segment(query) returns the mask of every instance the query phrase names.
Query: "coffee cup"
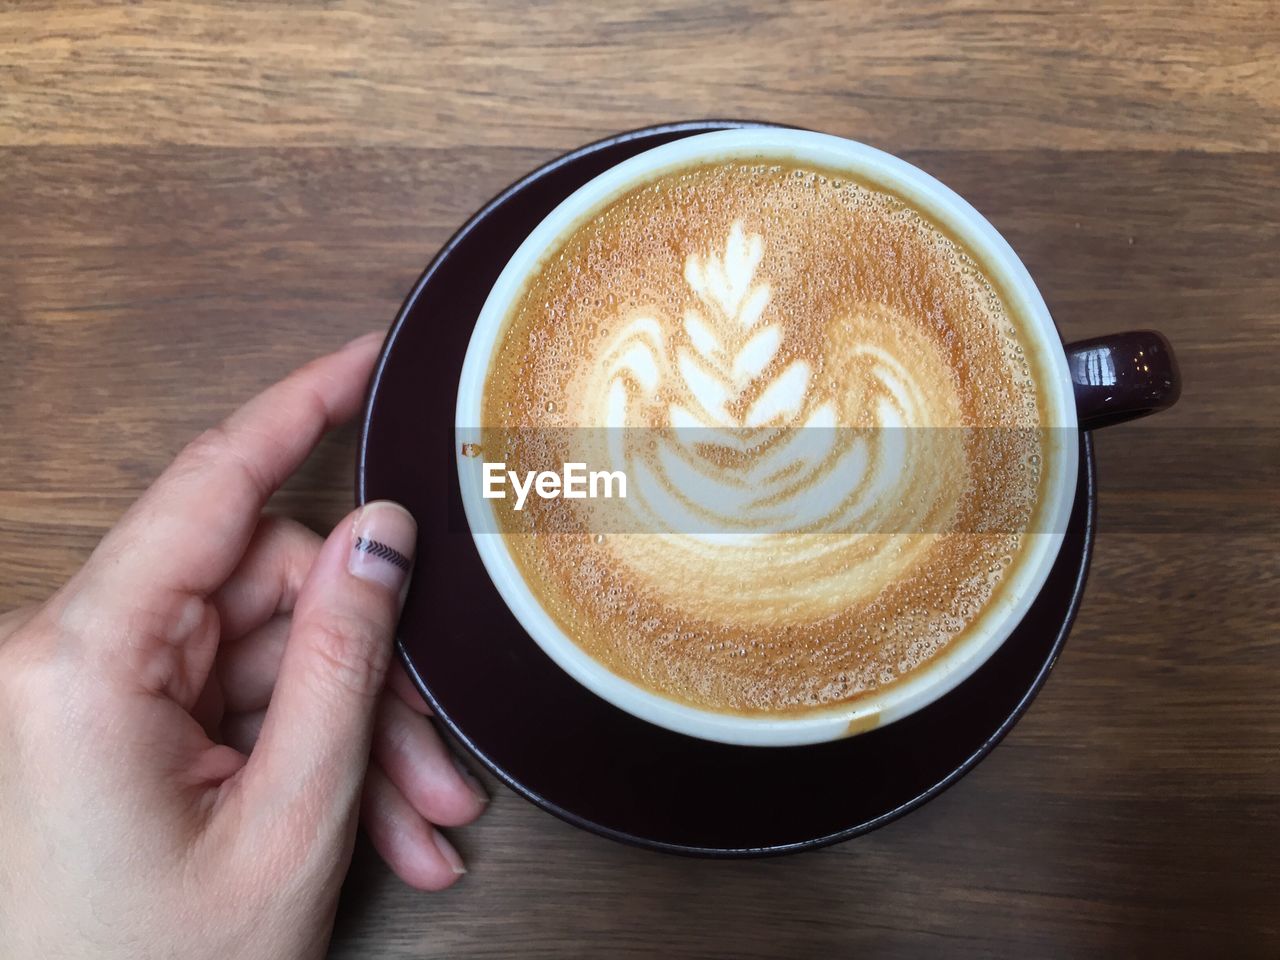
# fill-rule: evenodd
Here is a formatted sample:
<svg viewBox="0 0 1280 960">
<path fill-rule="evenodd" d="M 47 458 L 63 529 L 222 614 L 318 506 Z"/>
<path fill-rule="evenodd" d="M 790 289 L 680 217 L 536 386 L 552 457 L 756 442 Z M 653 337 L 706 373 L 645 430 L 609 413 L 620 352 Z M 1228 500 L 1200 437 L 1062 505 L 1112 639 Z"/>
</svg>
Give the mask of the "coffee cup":
<svg viewBox="0 0 1280 960">
<path fill-rule="evenodd" d="M 632 715 L 689 736 L 742 745 L 785 746 L 822 742 L 871 730 L 927 706 L 967 678 L 1007 639 L 1041 590 L 1061 544 L 1077 481 L 1079 431 L 1163 409 L 1178 398 L 1178 373 L 1167 343 L 1157 334 L 1142 331 L 1065 347 L 1027 270 L 1005 240 L 973 207 L 933 177 L 897 158 L 857 142 L 807 131 L 783 129 L 747 129 L 708 133 L 668 143 L 610 168 L 565 199 L 525 239 L 496 281 L 477 320 L 460 377 L 455 423 L 456 454 L 463 504 L 479 555 L 499 594 L 530 636 L 554 662 L 592 692 Z M 788 286 L 786 273 L 774 273 L 772 284 L 759 280 L 761 266 L 775 249 L 804 249 L 804 243 L 722 216 L 713 199 L 737 195 L 722 192 L 723 169 L 783 211 L 774 218 L 790 216 L 776 198 L 828 192 L 863 220 L 890 231 L 912 227 L 923 238 L 918 247 L 893 245 L 894 257 L 919 259 L 902 276 L 927 278 L 937 264 L 953 263 L 972 288 L 953 309 L 977 311 L 985 289 L 1010 320 L 1009 340 L 989 349 L 1006 380 L 1021 369 L 1036 410 L 1011 433 L 1019 444 L 1035 442 L 1029 472 L 983 495 L 992 504 L 1032 497 L 1015 530 L 1007 516 L 997 532 L 1018 545 L 1001 556 L 997 535 L 971 526 L 925 529 L 901 527 L 905 513 L 888 508 L 895 528 L 845 527 L 839 532 L 787 531 L 788 543 L 823 543 L 822 568 L 808 553 L 793 569 L 828 569 L 832 587 L 817 591 L 742 577 L 707 584 L 742 582 L 762 592 L 756 612 L 751 596 L 731 598 L 732 590 L 708 589 L 702 602 L 721 616 L 713 631 L 684 621 L 707 621 L 691 588 L 650 605 L 643 617 L 593 623 L 590 607 L 548 601 L 550 581 L 568 571 L 562 596 L 620 589 L 587 551 L 631 543 L 630 559 L 656 557 L 660 568 L 686 542 L 748 544 L 755 551 L 779 530 L 650 530 L 582 529 L 552 536 L 578 537 L 585 545 L 562 564 L 540 547 L 554 569 L 543 577 L 526 544 L 538 533 L 512 531 L 494 496 L 493 424 L 486 422 L 486 403 L 507 387 L 522 386 L 521 394 L 502 393 L 508 409 L 537 392 L 524 387 L 525 370 L 541 364 L 537 344 L 548 342 L 545 329 L 571 343 L 599 342 L 603 351 L 580 358 L 572 401 L 593 400 L 602 412 L 599 424 L 568 421 L 570 426 L 609 429 L 604 412 L 629 390 L 663 397 L 664 408 L 685 417 L 691 408 L 707 415 L 686 429 L 719 431 L 725 445 L 780 445 L 786 417 L 807 405 L 804 437 L 827 439 L 821 430 L 851 430 L 840 417 L 821 419 L 829 405 L 788 397 L 787 383 L 819 381 L 822 360 L 834 350 L 843 361 L 872 362 L 887 424 L 832 436 L 847 445 L 846 472 L 867 459 L 902 464 L 902 429 L 912 429 L 911 410 L 934 432 L 956 427 L 946 414 L 958 400 L 937 384 L 951 383 L 946 351 L 910 340 L 896 317 L 892 290 L 883 304 L 862 297 L 856 310 L 833 321 L 836 334 L 860 323 L 867 339 L 846 347 L 817 346 L 818 355 L 783 349 L 788 339 L 804 340 L 802 329 L 781 309 L 789 289 L 804 291 L 816 285 L 808 277 Z M 865 649 L 848 642 L 855 628 L 876 637 L 868 619 L 841 622 L 842 590 L 863 574 L 886 577 L 883 594 L 910 582 L 909 603 L 880 622 L 900 648 L 896 672 L 848 683 L 854 668 L 804 669 L 829 657 L 825 643 L 855 664 L 866 662 Z M 623 305 L 585 297 L 592 323 L 566 313 L 556 328 L 518 329 L 518 312 L 550 305 L 574 274 L 555 275 L 567 253 L 592 263 L 611 258 L 629 272 L 616 288 L 642 292 Z M 661 223 L 647 234 L 629 232 L 636 218 L 618 220 L 617 244 L 594 227 L 626 201 L 676 213 L 687 241 L 690 222 L 717 224 L 675 252 L 684 269 L 661 282 L 682 283 L 683 308 L 653 292 L 655 278 L 634 279 L 645 257 L 628 252 L 653 240 L 655 265 L 671 259 Z M 963 401 L 995 412 L 976 415 L 961 439 L 941 445 L 947 449 L 971 449 L 976 428 L 989 449 L 1006 449 L 1004 412 L 990 385 L 998 381 L 971 369 Z M 975 545 L 955 563 L 955 576 L 939 579 L 934 568 L 885 559 L 872 550 L 852 565 L 843 545 L 854 542 L 906 546 L 934 552 L 945 541 Z M 920 637 L 942 637 L 936 624 L 956 621 L 950 595 L 973 590 L 974 572 L 990 564 L 992 581 L 951 636 L 921 648 Z M 933 465 L 922 503 L 939 505 L 951 522 L 967 503 L 947 486 L 949 473 Z M 752 678 L 776 676 L 770 657 L 789 665 L 772 701 L 753 702 L 740 693 L 768 685 Z M 563 476 L 534 490 L 533 478 L 510 477 L 526 497 L 569 490 L 568 466 Z M 659 381 L 665 369 L 678 371 L 690 400 L 672 400 Z M 728 627 L 749 614 L 752 628 L 731 635 L 752 638 L 736 650 L 724 650 Z M 980 459 L 959 464 L 968 488 L 985 488 Z M 633 634 L 644 651 L 676 650 L 668 660 L 631 657 L 625 649 Z M 722 381 L 742 388 L 741 400 L 725 399 L 725 385 L 713 376 L 723 360 Z M 870 262 L 860 275 L 869 289 L 880 268 Z M 555 402 L 538 396 L 538 411 L 561 415 Z M 700 581 L 698 568 L 675 564 L 692 585 Z M 813 604 L 812 616 L 796 627 L 796 608 Z M 735 671 L 735 685 L 717 681 L 716 670 Z M 702 220 L 683 212 L 701 203 L 709 204 Z M 514 362 L 501 359 L 508 343 L 522 351 Z M 817 486 L 809 486 L 797 502 L 817 501 Z M 593 318 L 611 321 L 617 329 L 598 332 Z M 726 360 L 726 337 L 736 337 L 735 354 Z M 793 638 L 779 652 L 773 636 Z M 934 307 L 925 303 L 919 318 L 928 320 Z M 570 245 L 590 233 L 591 245 Z M 530 305 L 531 289 L 539 290 L 539 303 Z M 646 199 L 645 190 L 669 191 Z M 823 277 L 840 274 L 828 264 Z M 733 486 L 711 487 L 718 496 Z M 593 647 L 594 633 L 607 638 Z M 946 303 L 933 312 L 946 317 Z"/>
</svg>

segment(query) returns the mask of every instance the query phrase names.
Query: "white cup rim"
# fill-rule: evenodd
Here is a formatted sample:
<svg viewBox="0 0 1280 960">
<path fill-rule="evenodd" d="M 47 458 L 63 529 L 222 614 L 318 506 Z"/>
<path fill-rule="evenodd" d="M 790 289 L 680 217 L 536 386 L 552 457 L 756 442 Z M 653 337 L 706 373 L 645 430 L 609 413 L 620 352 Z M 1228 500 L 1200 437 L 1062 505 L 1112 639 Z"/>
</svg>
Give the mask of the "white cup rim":
<svg viewBox="0 0 1280 960">
<path fill-rule="evenodd" d="M 1078 470 L 1077 420 L 1071 376 L 1060 336 L 1030 274 L 1004 238 L 971 205 L 935 178 L 897 157 L 855 141 L 804 130 L 767 127 L 717 131 L 682 138 L 644 152 L 615 165 L 575 191 L 546 216 L 517 249 L 494 284 L 477 319 L 460 376 L 455 419 L 455 448 L 464 510 L 481 560 L 496 589 L 527 633 L 554 662 L 592 692 L 628 713 L 671 730 L 708 740 L 741 745 L 790 746 L 835 740 L 891 723 L 934 702 L 977 670 L 1007 639 L 1041 591 L 1060 549 L 1074 497 Z M 946 229 L 972 253 L 1034 335 L 1044 371 L 1050 445 L 1045 461 L 1048 475 L 1037 533 L 1026 533 L 1029 541 L 1008 583 L 974 626 L 942 653 L 901 681 L 848 703 L 787 715 L 737 715 L 701 709 L 657 694 L 612 673 L 571 640 L 546 611 L 522 577 L 494 518 L 492 502 L 481 498 L 481 461 L 460 454 L 467 444 L 480 442 L 483 386 L 505 320 L 539 263 L 572 229 L 633 187 L 684 166 L 744 157 L 777 160 L 843 171 L 896 193 Z"/>
</svg>

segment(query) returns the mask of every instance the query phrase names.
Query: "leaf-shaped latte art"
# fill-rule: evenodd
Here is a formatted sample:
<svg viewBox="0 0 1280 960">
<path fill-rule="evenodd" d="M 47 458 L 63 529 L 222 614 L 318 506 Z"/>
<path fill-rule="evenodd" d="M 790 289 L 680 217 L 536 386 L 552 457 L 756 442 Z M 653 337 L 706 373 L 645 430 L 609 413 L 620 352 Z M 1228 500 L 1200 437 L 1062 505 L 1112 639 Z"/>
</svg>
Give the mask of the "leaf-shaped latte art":
<svg viewBox="0 0 1280 960">
<path fill-rule="evenodd" d="M 778 323 L 758 326 L 770 302 L 772 290 L 768 282 L 757 282 L 756 276 L 764 254 L 764 240 L 759 234 L 747 234 L 741 221 L 733 222 L 723 254 L 691 255 L 686 259 L 684 277 L 701 302 L 701 309 L 686 310 L 684 326 L 689 347 L 678 356 L 677 370 L 683 379 L 684 390 L 708 415 L 706 426 L 752 427 L 765 425 L 772 414 L 785 421 L 799 412 L 808 383 L 808 367 L 794 364 L 774 382 L 763 386 L 771 399 L 748 416 L 733 416 L 728 410 L 765 372 L 782 347 L 783 331 Z"/>
<path fill-rule="evenodd" d="M 609 382 L 606 416 L 597 420 L 610 427 L 667 427 L 656 443 L 636 444 L 619 435 L 609 440 L 609 466 L 635 475 L 634 509 L 644 512 L 649 530 L 714 535 L 730 530 L 776 532 L 811 527 L 847 513 L 849 489 L 865 484 L 869 458 L 863 442 L 844 438 L 843 449 L 836 449 L 838 418 L 833 404 L 816 397 L 812 365 L 804 357 L 784 357 L 785 332 L 780 319 L 768 315 L 773 287 L 758 276 L 765 257 L 765 240 L 735 221 L 721 250 L 687 256 L 683 276 L 697 303 L 686 308 L 680 325 L 643 313 L 623 324 L 604 354 L 603 370 Z M 683 336 L 664 338 L 663 329 L 679 331 Z M 653 418 L 654 409 L 665 411 L 665 417 Z M 824 486 L 815 481 L 829 473 Z"/>
<path fill-rule="evenodd" d="M 773 287 L 759 275 L 766 261 L 766 244 L 760 235 L 747 232 L 740 220 L 732 225 L 721 249 L 686 256 L 683 276 L 692 298 L 679 320 L 640 310 L 623 322 L 605 346 L 596 369 L 603 382 L 584 393 L 602 398 L 590 422 L 610 428 L 606 464 L 633 477 L 631 500 L 624 508 L 638 513 L 638 528 L 669 535 L 689 535 L 723 547 L 726 532 L 739 547 L 744 536 L 819 530 L 837 531 L 872 522 L 883 500 L 894 495 L 908 456 L 899 448 L 901 436 L 853 433 L 837 409 L 840 398 L 817 382 L 810 357 L 788 354 L 783 319 L 770 313 Z M 850 344 L 845 360 L 863 365 L 864 426 L 893 426 L 920 423 L 929 405 L 902 364 L 890 354 L 869 345 Z"/>
</svg>

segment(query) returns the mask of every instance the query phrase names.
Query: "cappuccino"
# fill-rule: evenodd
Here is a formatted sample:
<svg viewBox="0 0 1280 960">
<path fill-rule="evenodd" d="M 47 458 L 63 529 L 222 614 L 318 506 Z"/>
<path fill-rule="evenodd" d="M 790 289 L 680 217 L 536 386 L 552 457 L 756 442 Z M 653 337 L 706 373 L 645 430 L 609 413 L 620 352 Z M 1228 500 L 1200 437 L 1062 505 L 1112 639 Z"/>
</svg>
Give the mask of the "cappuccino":
<svg viewBox="0 0 1280 960">
<path fill-rule="evenodd" d="M 980 264 L 941 228 L 897 195 L 830 170 L 726 160 L 673 171 L 621 195 L 567 232 L 528 279 L 497 340 L 484 381 L 481 449 L 521 478 L 574 461 L 626 475 L 627 496 L 606 500 L 531 497 L 493 502 L 509 550 L 528 588 L 568 638 L 611 672 L 659 695 L 706 710 L 743 714 L 788 714 L 844 704 L 901 681 L 957 644 L 995 608 L 1034 528 L 1046 470 L 1042 359 Z"/>
</svg>

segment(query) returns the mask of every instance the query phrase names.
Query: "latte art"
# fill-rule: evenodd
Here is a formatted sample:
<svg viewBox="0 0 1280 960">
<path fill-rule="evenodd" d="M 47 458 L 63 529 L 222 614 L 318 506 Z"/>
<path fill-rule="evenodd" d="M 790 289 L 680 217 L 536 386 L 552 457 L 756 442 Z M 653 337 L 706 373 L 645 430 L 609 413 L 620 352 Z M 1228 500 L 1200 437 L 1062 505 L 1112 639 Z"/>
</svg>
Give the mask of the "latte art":
<svg viewBox="0 0 1280 960">
<path fill-rule="evenodd" d="M 508 321 L 485 380 L 483 445 L 520 470 L 579 459 L 630 478 L 625 501 L 538 503 L 500 518 L 516 563 L 542 604 L 572 640 L 615 673 L 665 696 L 706 708 L 748 713 L 793 711 L 842 702 L 903 678 L 980 621 L 1018 557 L 1037 502 L 1041 474 L 1039 373 L 1001 299 L 974 261 L 919 213 L 889 194 L 813 171 L 734 162 L 689 169 L 632 192 L 576 231 L 532 280 Z"/>
<path fill-rule="evenodd" d="M 884 338 L 893 318 L 876 314 L 847 318 L 848 334 L 813 361 L 783 353 L 783 324 L 762 320 L 772 298 L 769 283 L 755 281 L 765 245 L 758 234 L 746 235 L 739 220 L 731 226 L 723 256 L 688 257 L 683 276 L 700 303 L 685 310 L 681 327 L 639 312 L 625 322 L 571 391 L 575 403 L 567 412 L 576 423 L 605 426 L 603 435 L 584 434 L 577 445 L 636 479 L 632 508 L 646 514 L 644 528 L 653 532 L 861 532 L 905 527 L 878 515 L 903 501 L 942 503 L 940 490 L 929 496 L 918 484 L 939 479 L 939 467 L 963 468 L 963 462 L 944 463 L 939 435 L 907 428 L 949 426 L 956 397 L 937 392 L 950 381 L 945 364 L 922 365 L 929 344 Z M 821 384 L 814 374 L 814 362 L 848 374 Z M 913 373 L 894 353 L 909 352 L 917 366 Z M 922 376 L 936 385 L 931 398 L 916 380 Z M 606 440 L 607 451 L 589 449 Z M 916 461 L 932 457 L 927 470 Z"/>
</svg>

